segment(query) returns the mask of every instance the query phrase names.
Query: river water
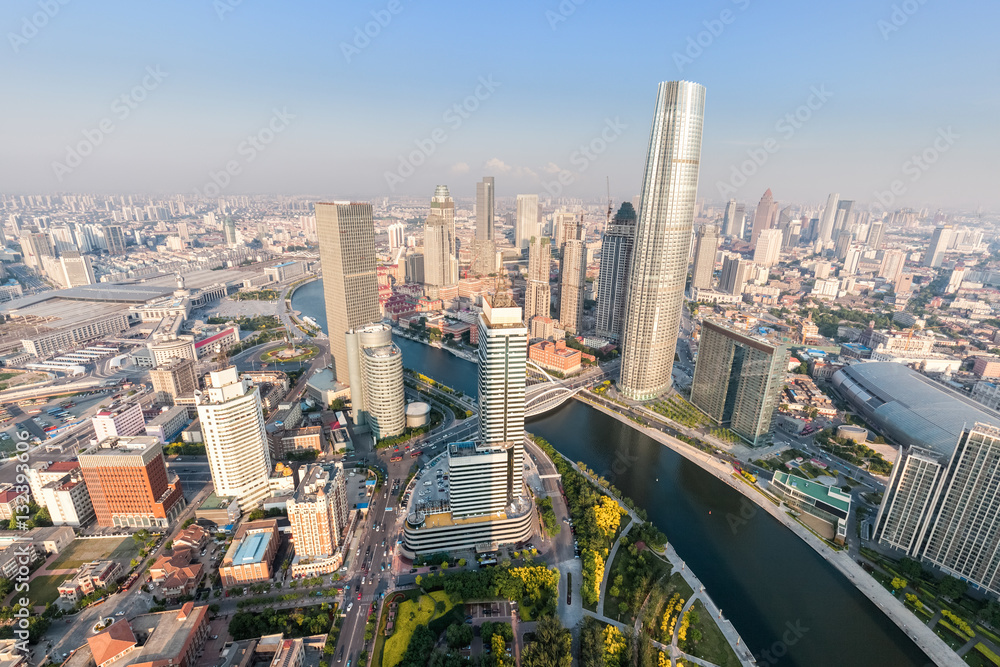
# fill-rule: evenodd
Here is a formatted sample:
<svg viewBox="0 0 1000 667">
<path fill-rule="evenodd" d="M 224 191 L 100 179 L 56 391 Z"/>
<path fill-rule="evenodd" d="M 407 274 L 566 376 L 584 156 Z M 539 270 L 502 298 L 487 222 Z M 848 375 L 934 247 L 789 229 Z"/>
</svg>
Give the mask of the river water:
<svg viewBox="0 0 1000 667">
<path fill-rule="evenodd" d="M 543 437 L 571 459 L 581 461 L 603 475 L 648 512 L 650 519 L 662 530 L 754 652 L 760 665 L 818 667 L 830 665 L 888 667 L 931 664 L 921 650 L 845 578 L 842 574 L 778 522 L 734 490 L 682 456 L 619 421 L 575 400 L 527 425 L 528 430 Z M 471 395 L 476 393 L 476 365 L 444 351 L 404 339 L 397 339 L 406 366 Z M 321 280 L 297 289 L 292 306 L 326 324 Z"/>
</svg>

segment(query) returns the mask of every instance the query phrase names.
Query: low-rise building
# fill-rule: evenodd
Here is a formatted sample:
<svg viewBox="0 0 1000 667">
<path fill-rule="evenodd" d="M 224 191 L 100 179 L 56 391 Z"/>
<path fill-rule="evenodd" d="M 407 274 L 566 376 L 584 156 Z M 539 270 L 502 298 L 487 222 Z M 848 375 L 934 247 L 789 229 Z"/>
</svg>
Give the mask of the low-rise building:
<svg viewBox="0 0 1000 667">
<path fill-rule="evenodd" d="M 162 445 L 173 441 L 190 422 L 188 408 L 182 405 L 176 405 L 162 411 L 145 425 L 145 434 L 157 438 Z"/>
<path fill-rule="evenodd" d="M 564 374 L 574 373 L 580 369 L 582 360 L 582 352 L 572 348 L 568 348 L 564 340 L 553 341 L 543 340 L 529 346 L 529 359 L 543 368 L 557 371 Z"/>
<path fill-rule="evenodd" d="M 61 479 L 47 483 L 42 489 L 42 503 L 48 510 L 52 523 L 57 526 L 62 525 L 77 527 L 85 525 L 95 518 L 95 512 L 91 498 L 81 472 L 64 475 Z"/>
<path fill-rule="evenodd" d="M 200 549 L 207 543 L 209 536 L 208 532 L 203 528 L 196 524 L 192 524 L 180 532 L 173 540 L 174 548 L 185 547 L 195 550 Z"/>
<path fill-rule="evenodd" d="M 337 399 L 349 400 L 352 391 L 348 385 L 336 380 L 332 369 L 325 368 L 318 371 L 306 381 L 306 395 L 314 400 L 320 405 L 324 407 L 328 406 Z"/>
<path fill-rule="evenodd" d="M 245 522 L 239 529 L 219 568 L 219 574 L 224 586 L 242 585 L 269 580 L 273 575 L 272 564 L 278 548 L 279 537 L 276 519 Z"/>
<path fill-rule="evenodd" d="M 210 633 L 208 605 L 195 606 L 193 602 L 187 602 L 178 610 L 141 615 L 131 620 L 121 619 L 102 631 L 87 639 L 87 644 L 76 651 L 66 663 L 66 667 L 165 667 L 193 667 Z"/>
<path fill-rule="evenodd" d="M 784 498 L 788 506 L 806 513 L 819 521 L 815 522 L 806 517 L 799 517 L 820 534 L 838 544 L 844 544 L 846 539 L 847 521 L 850 514 L 851 495 L 837 488 L 821 484 L 780 471 L 775 471 L 770 488 Z M 827 530 L 823 531 L 824 523 Z"/>
<path fill-rule="evenodd" d="M 213 491 L 196 510 L 195 515 L 197 519 L 210 522 L 220 527 L 235 525 L 241 515 L 237 498 L 233 496 L 219 496 Z"/>
<path fill-rule="evenodd" d="M 301 428 L 285 429 L 277 428 L 273 430 L 269 429 L 268 433 L 273 459 L 285 458 L 292 452 L 299 452 L 311 450 L 322 452 L 323 448 L 321 426 L 310 426 Z"/>
<path fill-rule="evenodd" d="M 150 580 L 158 584 L 161 592 L 165 597 L 172 598 L 193 594 L 203 575 L 203 567 L 200 563 L 192 562 L 193 555 L 191 547 L 179 547 L 175 545 L 171 553 L 160 556 L 150 568 Z"/>
<path fill-rule="evenodd" d="M 13 484 L 9 483 L 0 484 L 0 520 L 5 520 L 9 521 L 15 514 L 19 506 L 28 502 L 28 495 L 26 490 L 17 490 Z"/>
<path fill-rule="evenodd" d="M 105 561 L 95 561 L 82 565 L 76 575 L 71 579 L 59 585 L 58 590 L 60 597 L 75 602 L 99 589 L 107 588 L 117 578 L 122 574 L 122 567 L 115 561 L 107 560 Z"/>
</svg>

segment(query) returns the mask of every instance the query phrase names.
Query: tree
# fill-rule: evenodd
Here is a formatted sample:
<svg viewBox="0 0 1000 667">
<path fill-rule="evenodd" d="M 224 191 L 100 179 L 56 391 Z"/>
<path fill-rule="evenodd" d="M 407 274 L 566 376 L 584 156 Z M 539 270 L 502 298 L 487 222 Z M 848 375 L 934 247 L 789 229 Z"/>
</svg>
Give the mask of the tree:
<svg viewBox="0 0 1000 667">
<path fill-rule="evenodd" d="M 896 590 L 902 590 L 906 588 L 908 584 L 907 580 L 900 577 L 894 577 L 891 581 L 891 586 Z"/>
<path fill-rule="evenodd" d="M 919 562 L 911 558 L 902 558 L 897 565 L 897 568 L 901 574 L 910 580 L 916 580 L 922 575 L 922 567 Z"/>
<path fill-rule="evenodd" d="M 448 627 L 446 631 L 446 637 L 449 647 L 455 649 L 467 646 L 472 643 L 473 633 L 471 626 L 463 624 L 454 624 Z"/>
<path fill-rule="evenodd" d="M 938 588 L 939 594 L 947 598 L 954 600 L 964 595 L 968 587 L 967 583 L 961 581 L 949 575 L 944 577 L 939 583 Z"/>
<path fill-rule="evenodd" d="M 557 618 L 550 616 L 545 616 L 538 621 L 534 639 L 521 654 L 521 667 L 572 667 L 572 637 L 569 630 L 564 629 Z"/>
</svg>

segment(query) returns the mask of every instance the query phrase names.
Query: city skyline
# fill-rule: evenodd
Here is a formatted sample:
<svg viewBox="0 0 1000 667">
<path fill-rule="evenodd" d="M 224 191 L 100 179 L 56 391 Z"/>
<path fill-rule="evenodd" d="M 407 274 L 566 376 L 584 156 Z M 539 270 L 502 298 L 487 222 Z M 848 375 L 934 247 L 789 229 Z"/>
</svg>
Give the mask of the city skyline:
<svg viewBox="0 0 1000 667">
<path fill-rule="evenodd" d="M 205 192 L 219 173 L 228 193 L 273 192 L 359 199 L 395 194 L 417 196 L 446 181 L 460 194 L 483 173 L 495 173 L 512 191 L 545 194 L 562 169 L 568 178 L 562 192 L 573 197 L 600 197 L 609 175 L 615 200 L 630 199 L 637 189 L 645 138 L 643 113 L 654 81 L 683 78 L 697 81 L 711 90 L 700 198 L 751 200 L 767 187 L 779 188 L 784 200 L 819 203 L 834 189 L 865 204 L 876 201 L 875 191 L 889 192 L 894 205 L 998 208 L 988 174 L 998 141 L 986 110 L 995 106 L 998 87 L 958 63 L 989 60 L 988 16 L 969 26 L 963 12 L 927 4 L 899 18 L 892 8 L 859 3 L 835 8 L 771 8 L 740 1 L 718 8 L 664 8 L 647 2 L 623 8 L 574 5 L 573 12 L 519 3 L 500 20 L 482 21 L 478 7 L 441 13 L 406 6 L 332 9 L 311 4 L 278 10 L 224 2 L 202 8 L 142 7 L 112 3 L 85 15 L 63 7 L 39 29 L 31 23 L 36 4 L 18 1 L 0 9 L 10 49 L 2 67 L 13 89 L 31 91 L 30 101 L 7 109 L 13 134 L 0 175 L 12 192 Z M 584 55 L 575 67 L 564 67 L 563 51 L 624 28 L 636 32 L 636 49 L 609 57 Z M 762 47 L 755 37 L 762 30 L 795 30 L 806 20 L 815 39 L 850 40 L 852 52 L 802 51 L 792 39 Z M 442 18 L 453 29 L 451 46 L 470 55 L 457 61 L 452 48 L 440 47 L 414 60 L 407 55 Z M 292 49 L 267 57 L 254 46 L 256 39 L 293 30 L 300 34 Z M 493 45 L 514 24 L 529 49 L 513 56 Z M 353 156 L 349 167 L 330 159 L 327 148 L 335 144 Z M 870 61 L 908 63 L 889 78 Z M 88 132 L 93 139 L 88 155 L 68 156 Z M 553 113 L 549 98 L 589 111 Z M 580 147 L 597 140 L 607 143 L 599 155 L 580 152 Z M 356 104 L 342 104 L 340 89 L 359 90 Z M 471 20 L 488 34 L 472 36 L 458 29 Z M 779 83 L 760 96 L 760 71 Z M 184 31 L 190 48 L 178 49 L 169 35 Z M 425 142 L 427 154 L 408 164 L 416 142 Z M 763 149 L 763 163 L 744 169 L 742 164 Z M 920 163 L 921 153 L 940 151 L 931 164 Z M 73 106 L 55 103 L 66 92 L 74 96 Z M 100 43 L 116 44 L 111 62 Z M 904 192 L 891 193 L 892 181 L 901 180 Z M 225 173 L 231 160 L 239 173 Z M 599 84 L 602 101 L 592 104 Z"/>
</svg>

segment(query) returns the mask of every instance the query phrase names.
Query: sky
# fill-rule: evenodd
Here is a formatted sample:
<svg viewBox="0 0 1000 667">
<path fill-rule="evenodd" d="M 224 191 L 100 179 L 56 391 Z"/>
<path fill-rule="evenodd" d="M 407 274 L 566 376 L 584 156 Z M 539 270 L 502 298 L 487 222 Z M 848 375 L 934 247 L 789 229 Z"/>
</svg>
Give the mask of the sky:
<svg viewBox="0 0 1000 667">
<path fill-rule="evenodd" d="M 901 206 L 1000 211 L 997 156 L 1000 152 L 1000 54 L 995 35 L 1000 3 L 959 0 L 843 0 L 834 4 L 724 0 L 695 3 L 511 0 L 503 3 L 400 0 L 348 2 L 237 0 L 101 0 L 6 0 L 1 4 L 0 193 L 120 192 L 233 194 L 276 193 L 359 200 L 404 194 L 430 198 L 437 183 L 448 184 L 454 197 L 473 197 L 477 179 L 495 175 L 498 199 L 528 192 L 595 200 L 610 194 L 617 202 L 638 194 L 658 82 L 685 78 L 707 88 L 699 195 L 709 201 L 757 201 L 768 186 L 779 202 L 821 205 L 829 192 L 894 209 Z"/>
</svg>

